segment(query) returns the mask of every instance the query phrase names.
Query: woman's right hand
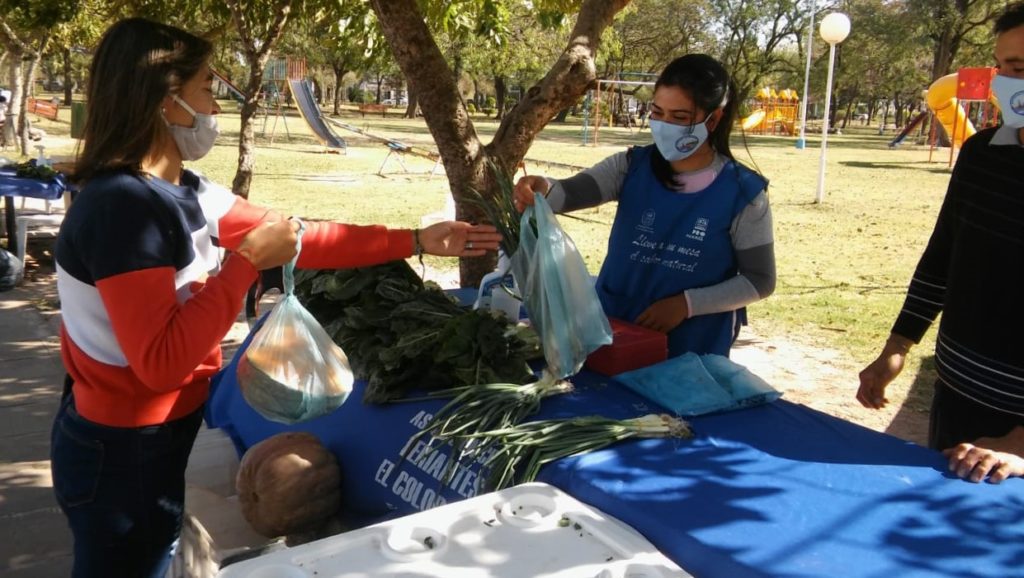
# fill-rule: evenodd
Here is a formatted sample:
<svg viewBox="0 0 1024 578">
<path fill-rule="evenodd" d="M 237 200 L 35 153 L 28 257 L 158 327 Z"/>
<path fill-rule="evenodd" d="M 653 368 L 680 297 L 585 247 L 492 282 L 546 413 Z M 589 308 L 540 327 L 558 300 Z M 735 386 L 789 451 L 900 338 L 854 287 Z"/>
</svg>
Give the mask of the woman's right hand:
<svg viewBox="0 0 1024 578">
<path fill-rule="evenodd" d="M 519 179 L 514 188 L 514 203 L 516 208 L 519 212 L 523 212 L 527 206 L 532 206 L 534 203 L 534 193 L 538 192 L 545 196 L 547 195 L 549 188 L 549 184 L 546 178 L 535 175 L 528 175 Z"/>
<path fill-rule="evenodd" d="M 290 220 L 283 220 L 276 222 L 263 222 L 245 235 L 236 252 L 247 259 L 258 271 L 282 266 L 292 260 L 297 252 L 297 233 L 300 223 Z"/>
</svg>

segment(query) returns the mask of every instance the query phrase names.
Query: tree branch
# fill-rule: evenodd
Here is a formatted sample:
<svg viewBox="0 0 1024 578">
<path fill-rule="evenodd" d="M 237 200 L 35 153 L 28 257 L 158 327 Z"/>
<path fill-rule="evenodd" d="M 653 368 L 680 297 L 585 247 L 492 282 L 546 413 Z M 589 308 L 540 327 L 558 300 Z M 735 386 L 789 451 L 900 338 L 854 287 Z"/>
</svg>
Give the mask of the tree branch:
<svg viewBox="0 0 1024 578">
<path fill-rule="evenodd" d="M 410 87 L 416 94 L 429 129 L 441 153 L 443 161 L 447 167 L 451 163 L 472 164 L 471 156 L 479 149 L 480 143 L 463 103 L 452 71 L 428 28 L 416 0 L 372 0 L 371 4 L 378 17 L 378 22 L 392 50 L 393 55 L 406 77 Z M 459 143 L 457 154 L 452 147 L 444 146 L 445 143 Z"/>
<path fill-rule="evenodd" d="M 521 160 L 529 149 L 535 136 L 558 111 L 574 104 L 597 78 L 595 61 L 602 33 L 612 21 L 615 15 L 629 4 L 629 0 L 585 0 L 581 8 L 569 42 L 559 59 L 539 84 L 530 88 L 514 109 L 505 117 L 488 148 L 506 162 L 514 165 Z"/>
</svg>

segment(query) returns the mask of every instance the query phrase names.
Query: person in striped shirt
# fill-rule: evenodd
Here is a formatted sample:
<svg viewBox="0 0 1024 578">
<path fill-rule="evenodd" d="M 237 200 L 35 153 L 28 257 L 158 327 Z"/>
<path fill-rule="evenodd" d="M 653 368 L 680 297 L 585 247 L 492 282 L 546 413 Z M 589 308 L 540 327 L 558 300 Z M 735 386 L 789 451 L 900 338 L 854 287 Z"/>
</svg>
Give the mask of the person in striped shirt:
<svg viewBox="0 0 1024 578">
<path fill-rule="evenodd" d="M 999 127 L 983 130 L 966 141 L 953 170 L 950 185 L 930 241 L 915 270 L 902 310 L 879 357 L 861 372 L 857 398 L 866 408 L 884 407 L 886 386 L 900 373 L 910 347 L 917 344 L 941 311 L 935 354 L 937 377 L 930 418 L 929 445 L 948 456 L 950 472 L 975 483 L 986 479 L 994 484 L 1014 476 L 1024 476 L 1024 310 L 1019 303 L 1024 283 L 1024 69 L 1024 1 L 1009 5 L 996 22 L 995 58 L 999 69 L 991 84 L 999 103 L 1003 122 Z"/>
<path fill-rule="evenodd" d="M 241 311 L 243 298 L 261 270 L 282 266 L 296 256 L 296 222 L 252 204 L 182 166 L 207 154 L 216 139 L 218 106 L 211 91 L 211 43 L 181 30 L 141 19 L 128 19 L 110 26 L 96 49 L 90 69 L 84 144 L 74 172 L 82 187 L 68 211 L 56 243 L 57 284 L 62 307 L 61 351 L 68 378 L 52 433 L 51 462 L 55 495 L 74 535 L 73 577 L 163 577 L 181 524 L 184 507 L 184 472 L 207 398 L 210 380 L 222 363 L 220 343 Z M 493 227 L 446 221 L 417 231 L 335 223 L 307 223 L 297 266 L 309 268 L 358 267 L 409 257 L 416 253 L 470 257 L 496 250 L 500 237 Z M 219 248 L 230 251 L 222 261 Z"/>
</svg>

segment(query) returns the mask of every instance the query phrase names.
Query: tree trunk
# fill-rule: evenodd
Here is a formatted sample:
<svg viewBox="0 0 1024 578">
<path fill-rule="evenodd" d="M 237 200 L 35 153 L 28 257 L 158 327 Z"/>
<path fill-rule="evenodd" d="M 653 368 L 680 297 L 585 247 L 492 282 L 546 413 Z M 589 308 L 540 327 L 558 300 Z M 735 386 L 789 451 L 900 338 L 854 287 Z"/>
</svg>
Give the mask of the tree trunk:
<svg viewBox="0 0 1024 578">
<path fill-rule="evenodd" d="M 249 195 L 255 162 L 254 119 L 258 111 L 258 105 L 261 94 L 262 80 L 265 66 L 271 54 L 267 51 L 262 54 L 250 53 L 246 56 L 250 63 L 249 78 L 245 93 L 245 98 L 241 110 L 241 124 L 239 146 L 238 166 L 232 185 L 233 193 L 247 199 Z"/>
<path fill-rule="evenodd" d="M 501 120 L 504 116 L 507 88 L 504 76 L 496 75 L 494 79 L 496 96 L 496 115 L 495 120 Z"/>
<path fill-rule="evenodd" d="M 247 7 L 239 6 L 238 0 L 226 0 L 245 52 L 250 69 L 249 79 L 246 94 L 241 113 L 238 165 L 232 185 L 233 193 L 248 199 L 251 184 L 255 158 L 255 149 L 253 120 L 258 110 L 264 68 L 270 56 L 273 45 L 281 35 L 289 17 L 292 0 L 279 0 L 272 12 L 274 20 L 267 24 L 264 37 L 256 37 L 252 28 L 253 15 L 249 13 Z"/>
<path fill-rule="evenodd" d="M 9 71 L 9 77 L 12 84 L 11 89 L 11 98 L 8 107 L 8 114 L 3 128 L 5 135 L 4 141 L 10 146 L 15 146 L 19 124 L 19 120 L 22 115 L 23 85 L 22 64 L 22 53 L 14 47 L 8 46 L 8 52 L 10 56 Z"/>
<path fill-rule="evenodd" d="M 18 130 L 20 134 L 22 154 L 27 156 L 30 152 L 30 132 L 31 124 L 27 112 L 27 98 L 33 95 L 33 89 L 36 72 L 42 55 L 45 51 L 50 38 L 49 34 L 44 34 L 38 41 L 34 42 L 34 48 L 25 52 L 24 59 L 27 63 L 27 68 L 23 68 L 24 77 L 23 82 L 23 98 L 20 104 L 20 109 Z"/>
<path fill-rule="evenodd" d="M 71 106 L 73 99 L 72 73 L 71 58 L 71 52 L 70 47 L 65 47 L 62 52 L 63 60 L 64 103 L 64 106 Z"/>
<path fill-rule="evenodd" d="M 408 104 L 403 117 L 410 119 L 415 118 L 418 104 L 418 100 L 417 95 L 410 84 L 407 90 L 408 100 Z"/>
<path fill-rule="evenodd" d="M 29 52 L 25 58 L 27 65 L 23 70 L 24 74 L 23 86 L 24 96 L 20 104 L 20 109 L 18 129 L 20 137 L 21 155 L 30 155 L 30 135 L 31 123 L 27 111 L 27 99 L 32 96 L 32 90 L 35 75 L 42 52 L 42 46 L 40 50 Z M 45 40 L 41 43 L 45 46 Z"/>
<path fill-rule="evenodd" d="M 900 94 L 896 92 L 893 99 L 894 104 L 895 114 L 894 122 L 896 127 L 900 128 L 904 125 L 903 116 L 903 105 L 901 101 Z"/>
<path fill-rule="evenodd" d="M 569 107 L 596 80 L 595 59 L 601 33 L 630 0 L 584 0 L 567 47 L 542 81 L 523 95 L 519 105 L 503 119 L 491 144 L 483 147 L 464 106 L 455 76 L 430 33 L 416 0 L 372 0 L 372 6 L 395 58 L 421 103 L 424 117 L 441 155 L 456 204 L 456 217 L 463 220 L 483 220 L 479 211 L 465 201 L 468 191 L 473 189 L 495 195 L 497 187 L 485 161 L 489 158 L 512 170 L 522 159 L 536 135 L 559 110 Z M 476 286 L 484 274 L 493 269 L 495 257 L 461 259 L 460 278 L 463 286 Z"/>
<path fill-rule="evenodd" d="M 954 41 L 955 38 L 954 31 L 947 27 L 942 30 L 937 39 L 933 54 L 932 75 L 932 81 L 948 74 L 955 56 Z"/>
<path fill-rule="evenodd" d="M 340 115 L 340 104 L 342 89 L 342 81 L 343 77 L 346 72 L 342 66 L 334 65 L 332 67 L 335 77 L 335 88 L 333 102 L 333 115 Z"/>
<path fill-rule="evenodd" d="M 384 74 L 378 73 L 376 77 L 376 98 L 375 100 L 376 104 L 381 104 L 382 99 L 381 98 L 383 75 Z"/>
</svg>

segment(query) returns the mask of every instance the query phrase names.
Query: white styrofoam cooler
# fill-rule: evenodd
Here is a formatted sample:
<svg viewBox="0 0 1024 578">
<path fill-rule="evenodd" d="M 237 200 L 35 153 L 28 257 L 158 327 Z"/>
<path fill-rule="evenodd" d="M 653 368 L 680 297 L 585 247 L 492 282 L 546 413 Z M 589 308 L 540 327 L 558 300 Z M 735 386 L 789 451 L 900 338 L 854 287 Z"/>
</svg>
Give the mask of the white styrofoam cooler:
<svg viewBox="0 0 1024 578">
<path fill-rule="evenodd" d="M 484 495 L 229 565 L 220 571 L 217 578 L 362 578 L 374 576 L 430 578 L 542 578 L 565 577 L 622 578 L 680 578 L 690 576 L 659 552 L 635 530 L 547 484 L 531 483 Z"/>
</svg>

